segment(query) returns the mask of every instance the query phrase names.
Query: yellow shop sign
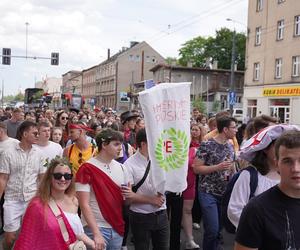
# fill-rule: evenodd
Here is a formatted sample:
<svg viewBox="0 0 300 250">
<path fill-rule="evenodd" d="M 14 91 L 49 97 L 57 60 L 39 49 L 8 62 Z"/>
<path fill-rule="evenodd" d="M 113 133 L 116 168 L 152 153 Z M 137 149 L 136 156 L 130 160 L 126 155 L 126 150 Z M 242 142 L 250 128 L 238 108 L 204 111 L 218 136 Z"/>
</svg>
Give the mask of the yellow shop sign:
<svg viewBox="0 0 300 250">
<path fill-rule="evenodd" d="M 263 88 L 263 96 L 300 96 L 300 86 L 292 86 L 288 87 L 279 87 Z"/>
</svg>

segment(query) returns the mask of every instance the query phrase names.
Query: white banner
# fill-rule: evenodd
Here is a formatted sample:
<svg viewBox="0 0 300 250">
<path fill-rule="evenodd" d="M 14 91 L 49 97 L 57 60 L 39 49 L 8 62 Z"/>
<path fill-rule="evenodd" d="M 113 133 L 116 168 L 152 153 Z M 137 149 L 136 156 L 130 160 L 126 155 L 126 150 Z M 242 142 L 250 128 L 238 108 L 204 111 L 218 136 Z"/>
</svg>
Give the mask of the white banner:
<svg viewBox="0 0 300 250">
<path fill-rule="evenodd" d="M 149 155 L 151 162 L 151 170 L 150 174 L 152 181 L 158 192 L 163 193 L 166 191 L 177 192 L 181 192 L 185 190 L 187 186 L 188 153 L 190 140 L 190 87 L 191 83 L 183 82 L 185 83 L 161 83 L 150 89 L 144 91 L 139 94 L 139 99 L 144 115 L 148 146 Z"/>
</svg>

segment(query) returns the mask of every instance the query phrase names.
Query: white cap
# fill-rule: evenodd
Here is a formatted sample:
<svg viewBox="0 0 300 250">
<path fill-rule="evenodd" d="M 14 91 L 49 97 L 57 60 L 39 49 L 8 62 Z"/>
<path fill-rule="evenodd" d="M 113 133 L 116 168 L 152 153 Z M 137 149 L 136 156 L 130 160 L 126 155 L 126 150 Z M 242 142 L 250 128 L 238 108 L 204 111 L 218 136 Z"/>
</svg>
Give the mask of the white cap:
<svg viewBox="0 0 300 250">
<path fill-rule="evenodd" d="M 239 157 L 244 160 L 251 161 L 255 156 L 256 152 L 260 151 L 268 147 L 272 142 L 273 141 L 280 137 L 283 132 L 290 130 L 300 130 L 300 127 L 295 125 L 291 125 L 279 124 L 280 125 L 275 125 L 269 126 L 261 130 L 256 134 L 246 141 L 241 148 L 240 151 Z"/>
</svg>

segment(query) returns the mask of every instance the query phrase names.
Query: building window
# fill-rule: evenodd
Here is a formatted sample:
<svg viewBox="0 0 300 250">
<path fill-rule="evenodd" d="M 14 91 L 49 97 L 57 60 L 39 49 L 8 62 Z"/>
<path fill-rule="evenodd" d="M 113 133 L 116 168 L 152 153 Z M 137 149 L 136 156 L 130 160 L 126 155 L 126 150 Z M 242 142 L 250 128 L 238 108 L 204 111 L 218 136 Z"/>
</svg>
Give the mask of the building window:
<svg viewBox="0 0 300 250">
<path fill-rule="evenodd" d="M 281 20 L 277 22 L 277 40 L 281 40 L 283 39 L 284 31 L 284 20 Z"/>
<path fill-rule="evenodd" d="M 136 55 L 135 57 L 135 61 L 138 62 L 140 61 L 140 55 Z"/>
<path fill-rule="evenodd" d="M 299 70 L 300 64 L 300 56 L 293 56 L 292 61 L 292 76 L 295 77 L 299 77 L 300 69 Z"/>
<path fill-rule="evenodd" d="M 275 78 L 277 79 L 282 77 L 282 58 L 277 58 L 275 61 Z"/>
<path fill-rule="evenodd" d="M 300 34 L 300 16 L 295 16 L 295 27 L 294 34 L 295 36 L 299 36 Z"/>
<path fill-rule="evenodd" d="M 262 27 L 258 27 L 256 28 L 255 37 L 255 45 L 260 45 L 261 43 L 261 39 Z"/>
<path fill-rule="evenodd" d="M 258 12 L 263 10 L 263 0 L 257 0 L 256 11 Z"/>
<path fill-rule="evenodd" d="M 146 62 L 149 63 L 151 62 L 151 60 L 150 56 L 146 56 Z"/>
<path fill-rule="evenodd" d="M 246 120 L 249 120 L 251 118 L 252 118 L 256 117 L 257 113 L 257 100 L 255 99 L 249 99 L 247 103 L 247 115 Z M 245 121 L 247 122 L 249 121 Z"/>
<path fill-rule="evenodd" d="M 260 77 L 260 63 L 256 62 L 258 63 L 254 63 L 254 70 L 253 79 L 254 81 L 258 81 Z"/>
<path fill-rule="evenodd" d="M 278 4 L 285 2 L 285 0 L 278 0 Z"/>
<path fill-rule="evenodd" d="M 133 55 L 129 55 L 129 61 L 133 61 L 134 60 L 134 56 Z"/>
</svg>

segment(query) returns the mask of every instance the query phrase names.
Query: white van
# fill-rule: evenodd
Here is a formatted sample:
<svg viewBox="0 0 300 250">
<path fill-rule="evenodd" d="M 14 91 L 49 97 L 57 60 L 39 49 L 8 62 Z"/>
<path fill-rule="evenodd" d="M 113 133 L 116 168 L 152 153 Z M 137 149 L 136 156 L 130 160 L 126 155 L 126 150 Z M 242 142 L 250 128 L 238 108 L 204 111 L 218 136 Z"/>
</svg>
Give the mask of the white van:
<svg viewBox="0 0 300 250">
<path fill-rule="evenodd" d="M 233 112 L 232 117 L 233 117 L 239 122 L 243 122 L 243 109 L 241 108 L 233 108 Z M 230 112 L 230 109 L 225 110 L 229 112 Z"/>
</svg>

